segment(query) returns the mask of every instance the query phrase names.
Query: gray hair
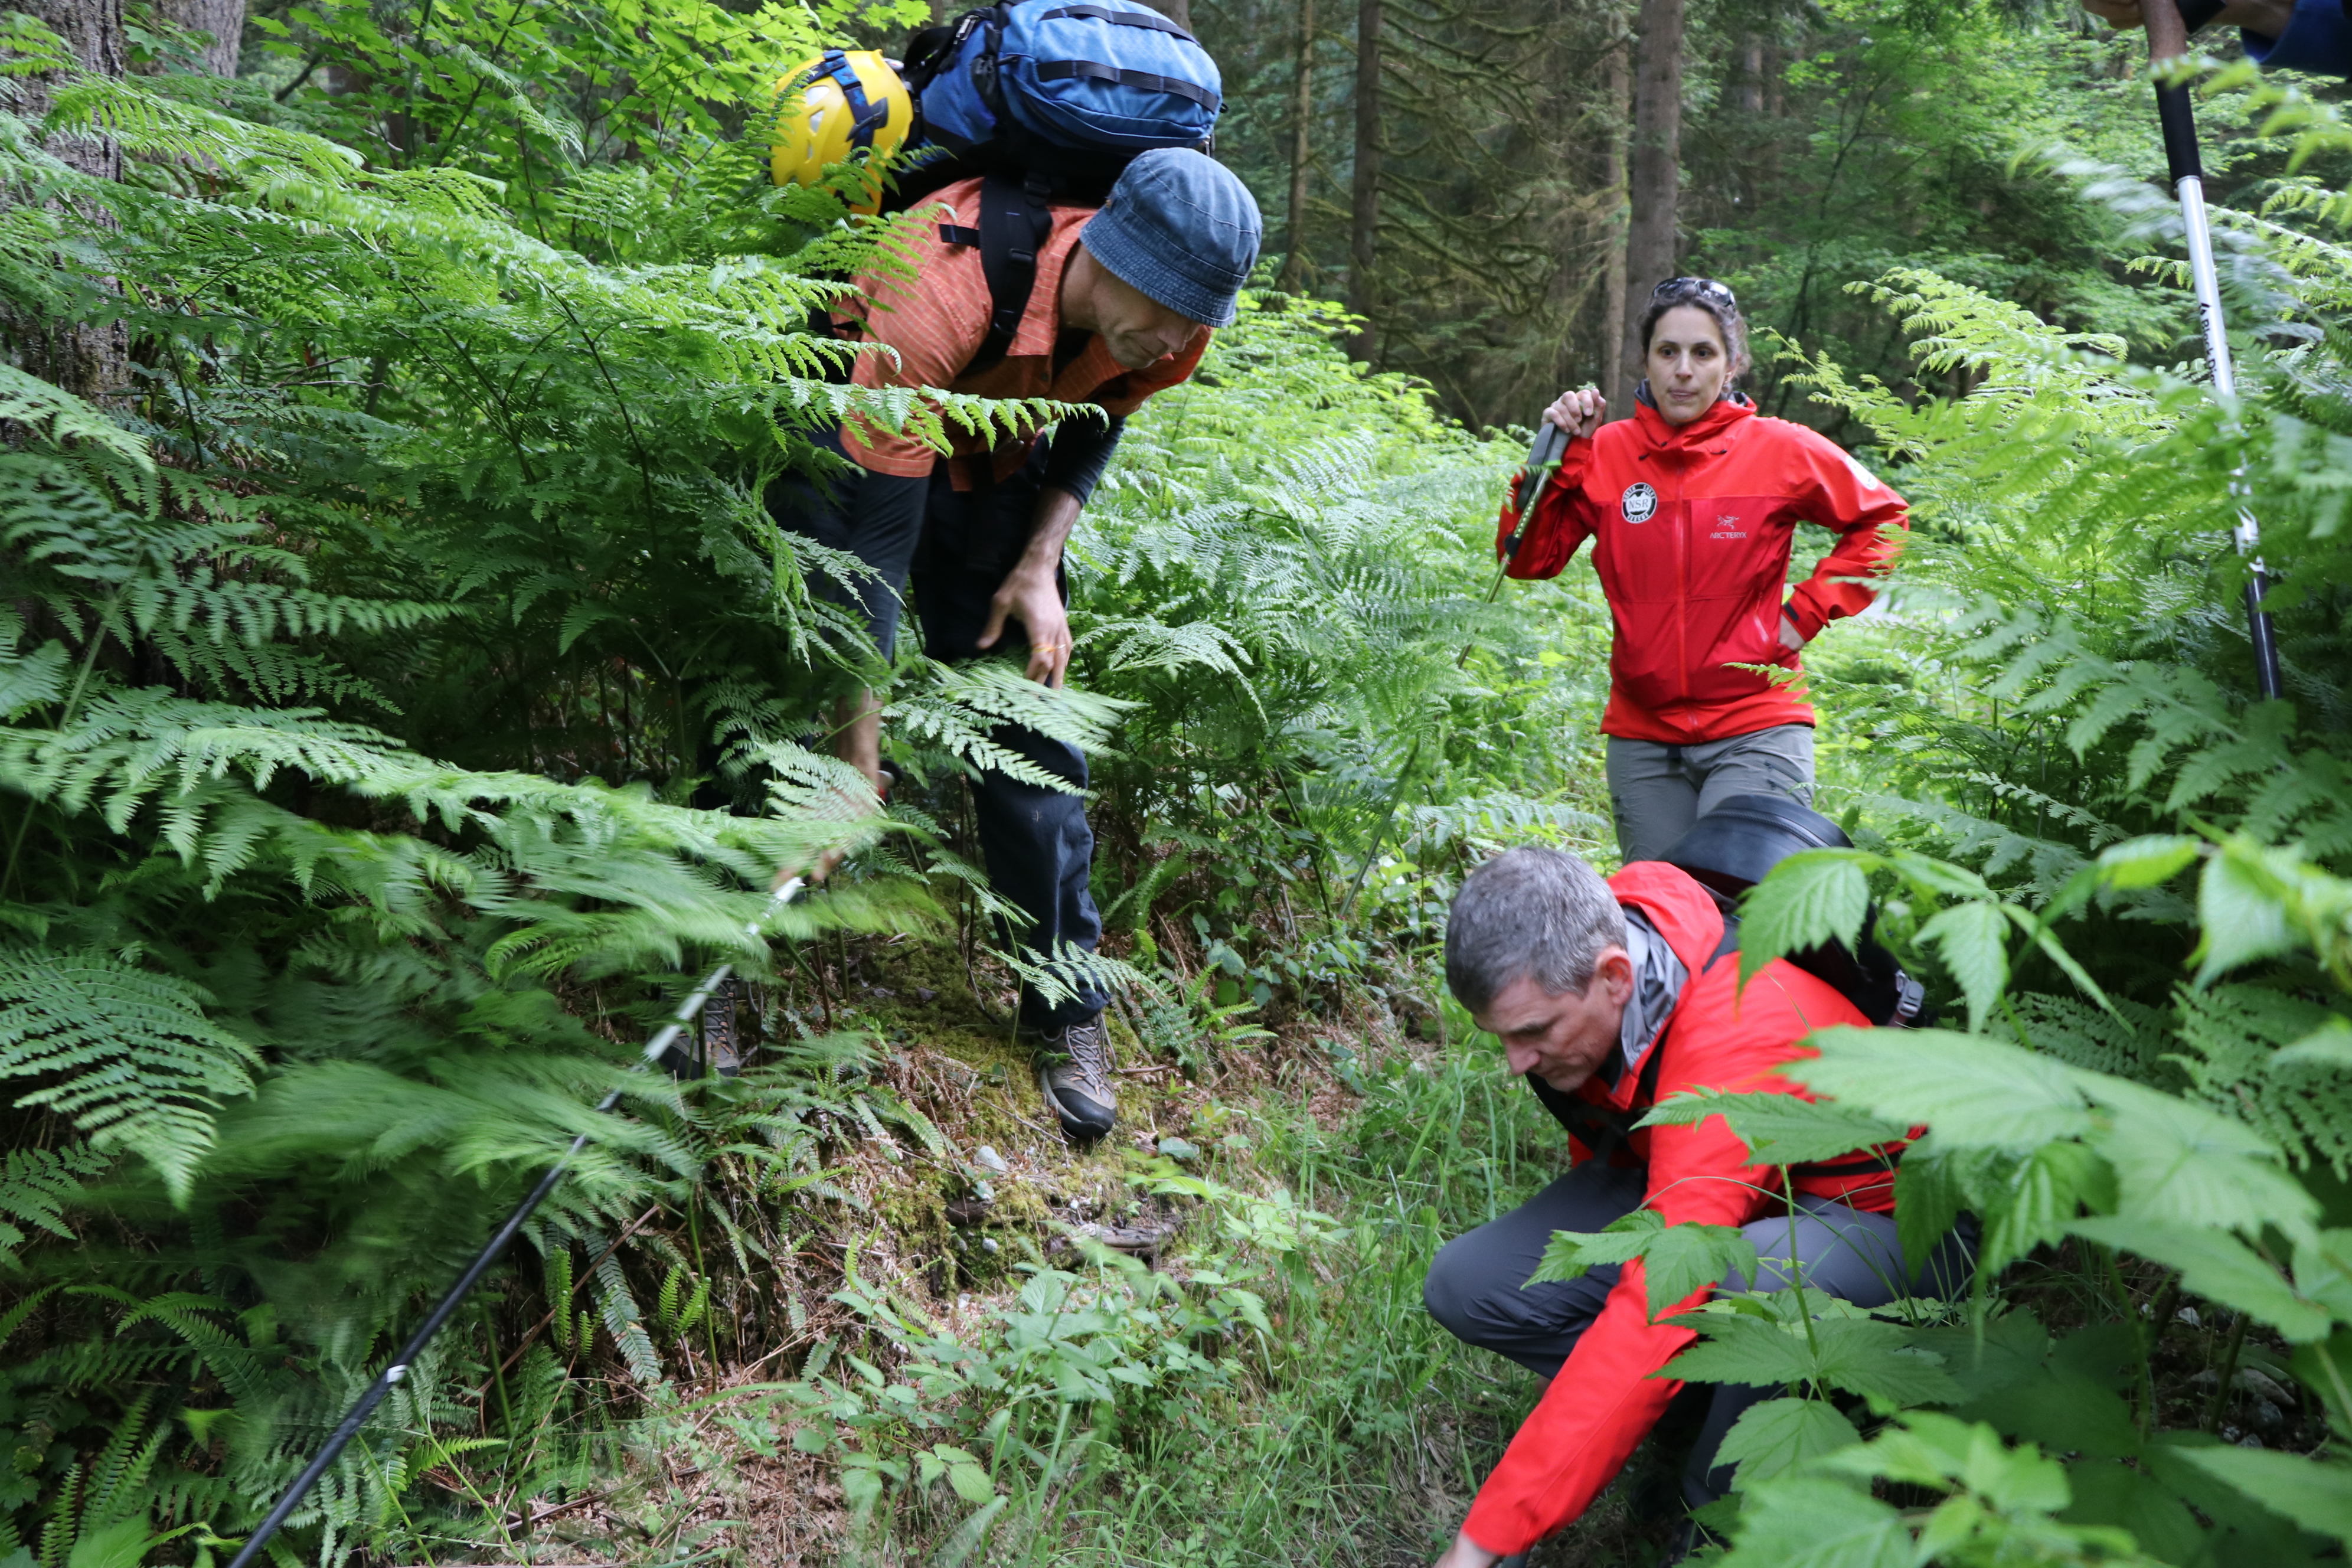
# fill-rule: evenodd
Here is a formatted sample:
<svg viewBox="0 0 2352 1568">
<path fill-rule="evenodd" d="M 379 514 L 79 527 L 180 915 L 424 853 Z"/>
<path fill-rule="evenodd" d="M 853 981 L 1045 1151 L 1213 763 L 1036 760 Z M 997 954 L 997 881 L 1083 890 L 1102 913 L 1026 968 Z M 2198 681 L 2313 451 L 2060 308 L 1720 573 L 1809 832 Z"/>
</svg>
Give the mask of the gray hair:
<svg viewBox="0 0 2352 1568">
<path fill-rule="evenodd" d="M 1467 877 L 1452 904 L 1444 944 L 1446 982 L 1455 998 L 1475 1014 L 1522 976 L 1532 976 L 1548 994 L 1582 994 L 1590 984 L 1604 949 L 1627 943 L 1626 921 L 1612 889 L 1591 867 L 1574 854 L 1545 847 L 1514 847 L 1480 865 Z"/>
</svg>

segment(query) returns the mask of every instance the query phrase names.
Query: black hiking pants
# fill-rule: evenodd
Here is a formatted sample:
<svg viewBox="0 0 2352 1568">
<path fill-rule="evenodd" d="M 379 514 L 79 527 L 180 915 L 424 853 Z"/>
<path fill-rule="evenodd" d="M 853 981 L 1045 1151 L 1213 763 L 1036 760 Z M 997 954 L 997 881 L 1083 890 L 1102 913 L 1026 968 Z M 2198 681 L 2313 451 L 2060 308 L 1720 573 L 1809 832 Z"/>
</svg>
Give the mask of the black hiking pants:
<svg viewBox="0 0 2352 1568">
<path fill-rule="evenodd" d="M 1594 1161 L 1576 1169 L 1518 1208 L 1444 1245 L 1433 1259 L 1424 1283 L 1424 1304 L 1440 1324 L 1463 1342 L 1496 1351 L 1548 1380 L 1559 1374 L 1578 1341 L 1597 1318 L 1623 1270 L 1617 1264 L 1596 1267 L 1576 1280 L 1527 1286 L 1553 1230 L 1595 1233 L 1643 1203 L 1646 1170 L 1610 1167 Z M 1955 1231 L 1916 1269 L 1904 1259 L 1893 1216 L 1863 1212 L 1826 1199 L 1799 1196 L 1794 1216 L 1781 1213 L 1752 1222 L 1742 1230 L 1758 1252 L 1757 1280 L 1752 1284 L 1735 1270 L 1722 1283 L 1729 1290 L 1784 1289 L 1800 1276 L 1807 1286 L 1864 1307 L 1882 1306 L 1906 1294 L 1949 1298 L 1965 1289 L 1972 1270 L 1972 1249 L 1962 1232 Z M 1742 1412 L 1780 1391 L 1743 1385 L 1692 1384 L 1678 1397 L 1669 1423 L 1699 1431 L 1680 1482 L 1685 1503 L 1695 1509 L 1727 1493 L 1733 1468 L 1712 1462 L 1722 1438 Z"/>
<path fill-rule="evenodd" d="M 895 647 L 902 599 L 910 584 L 928 657 L 947 663 L 988 657 L 1026 658 L 1027 629 L 1013 620 L 992 650 L 979 649 L 992 596 L 1017 563 L 1029 540 L 1043 485 L 1047 447 L 1043 442 L 1024 469 L 993 486 L 958 492 L 944 462 L 935 468 L 921 511 L 889 528 L 861 532 L 853 523 L 857 474 L 825 484 L 793 479 L 772 488 L 768 505 L 780 524 L 857 557 L 876 573 L 848 589 L 828 576 L 816 591 L 864 613 L 870 637 L 887 659 Z M 1108 1000 L 1085 968 L 1054 961 L 1055 953 L 1092 953 L 1102 931 L 1089 885 L 1093 840 L 1081 795 L 1024 781 L 990 767 L 972 780 L 975 822 L 983 860 L 992 889 L 1026 917 L 1026 930 L 1008 935 L 1026 962 L 1046 968 L 1074 994 L 1052 1001 L 1024 983 L 1019 1022 L 1026 1028 L 1049 1029 L 1093 1019 Z M 1087 784 L 1087 761 L 1078 747 L 1007 721 L 990 731 L 992 743 L 1082 792 Z"/>
</svg>

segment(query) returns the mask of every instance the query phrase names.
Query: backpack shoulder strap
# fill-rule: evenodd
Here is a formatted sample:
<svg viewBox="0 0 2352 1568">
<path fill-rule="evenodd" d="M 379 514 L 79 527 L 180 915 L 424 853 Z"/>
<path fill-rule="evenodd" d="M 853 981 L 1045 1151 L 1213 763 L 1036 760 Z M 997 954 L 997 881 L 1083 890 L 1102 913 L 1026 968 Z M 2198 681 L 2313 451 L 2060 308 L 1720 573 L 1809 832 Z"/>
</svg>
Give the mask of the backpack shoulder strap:
<svg viewBox="0 0 2352 1568">
<path fill-rule="evenodd" d="M 983 179 L 980 198 L 981 209 L 977 227 L 941 225 L 941 237 L 950 244 L 977 244 L 992 304 L 988 330 L 966 371 L 982 371 L 999 363 L 1009 352 L 1034 290 L 1038 257 L 1051 230 L 1052 214 L 1040 182 L 1023 183 L 995 174 Z"/>
</svg>

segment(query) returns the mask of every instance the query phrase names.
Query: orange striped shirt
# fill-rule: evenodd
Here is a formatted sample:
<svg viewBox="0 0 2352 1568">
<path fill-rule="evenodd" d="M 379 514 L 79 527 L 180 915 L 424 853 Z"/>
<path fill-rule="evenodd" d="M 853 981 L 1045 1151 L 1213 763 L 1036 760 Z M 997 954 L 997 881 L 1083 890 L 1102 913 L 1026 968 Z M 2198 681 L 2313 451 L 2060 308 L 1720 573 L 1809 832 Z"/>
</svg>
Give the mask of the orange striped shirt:
<svg viewBox="0 0 2352 1568">
<path fill-rule="evenodd" d="M 1056 373 L 1054 355 L 1061 332 L 1060 293 L 1064 269 L 1091 207 L 1056 207 L 1037 262 L 1034 289 L 1007 354 L 978 374 L 965 370 L 984 342 L 992 308 L 978 247 L 949 244 L 928 220 L 910 255 L 912 279 L 871 273 L 858 279 L 859 295 L 837 330 L 897 352 L 862 353 L 854 370 L 854 384 L 866 387 L 933 387 L 990 398 L 1043 397 L 1097 405 L 1114 417 L 1132 413 L 1152 395 L 1190 378 L 1207 347 L 1211 329 L 1200 327 L 1186 349 L 1139 371 L 1122 369 L 1096 335 Z M 930 475 L 939 455 L 930 446 L 854 415 L 840 430 L 845 451 L 869 471 L 910 478 Z M 1017 472 L 1029 457 L 1038 431 L 972 433 L 948 420 L 945 426 L 956 458 L 986 460 L 999 481 Z M 981 182 L 975 179 L 947 186 L 936 197 L 940 220 L 977 222 Z M 956 462 L 951 470 L 956 489 L 970 489 L 979 462 Z"/>
</svg>

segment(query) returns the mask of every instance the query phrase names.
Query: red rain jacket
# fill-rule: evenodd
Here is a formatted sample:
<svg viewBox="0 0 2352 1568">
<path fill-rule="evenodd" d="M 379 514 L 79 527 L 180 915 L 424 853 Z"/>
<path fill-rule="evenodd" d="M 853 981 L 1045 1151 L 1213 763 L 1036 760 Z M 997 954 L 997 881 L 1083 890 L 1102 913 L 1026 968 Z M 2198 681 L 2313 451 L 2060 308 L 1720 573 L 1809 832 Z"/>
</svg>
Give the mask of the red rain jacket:
<svg viewBox="0 0 2352 1568">
<path fill-rule="evenodd" d="M 1756 415 L 1752 404 L 1724 400 L 1687 426 L 1671 426 L 1648 405 L 1571 444 L 1540 496 L 1507 574 L 1521 579 L 1556 576 L 1588 536 L 1614 621 L 1612 693 L 1601 728 L 1609 735 L 1680 745 L 1718 741 L 1782 724 L 1815 721 L 1802 688 L 1736 665 L 1801 669 L 1800 657 L 1779 641 L 1784 588 L 1796 524 L 1806 521 L 1833 528 L 1843 537 L 1787 599 L 1784 610 L 1807 641 L 1832 620 L 1861 612 L 1875 597 L 1873 587 L 1843 579 L 1883 576 L 1900 548 L 1893 530 L 1908 529 L 1906 502 L 1825 437 L 1801 425 Z M 1498 535 L 1498 552 L 1518 523 L 1507 501 Z"/>
<path fill-rule="evenodd" d="M 1481 1489 L 1463 1529 L 1487 1551 L 1516 1553 L 1577 1518 L 1618 1472 L 1683 1384 L 1651 1376 L 1697 1338 L 1691 1331 L 1651 1322 L 1641 1262 L 1626 1264 L 1601 1314 L 1581 1338 Z M 1574 1097 L 1632 1117 L 1675 1094 L 1702 1088 L 1731 1092 L 1805 1092 L 1778 1073 L 1781 1065 L 1810 1054 L 1798 1043 L 1816 1027 L 1866 1022 L 1842 993 L 1784 961 L 1771 961 L 1739 992 L 1735 953 L 1709 963 L 1723 937 L 1724 919 L 1706 889 L 1679 869 L 1659 862 L 1635 862 L 1610 880 L 1620 902 L 1646 915 L 1691 974 L 1651 1052 L 1662 1054 L 1651 1094 L 1641 1093 L 1644 1072 L 1629 1067 L 1612 1087 L 1590 1079 Z M 1740 1226 L 1779 1209 L 1779 1171 L 1756 1164 L 1719 1116 L 1697 1125 L 1636 1129 L 1620 1160 L 1646 1165 L 1645 1205 L 1673 1223 Z M 1791 1185 L 1874 1213 L 1894 1211 L 1890 1164 L 1876 1155 L 1858 1155 L 1793 1173 Z M 1712 1296 L 1711 1286 L 1659 1312 L 1660 1320 L 1693 1310 Z M 1577 1163 L 1594 1157 L 1580 1140 L 1572 1145 Z"/>
</svg>

